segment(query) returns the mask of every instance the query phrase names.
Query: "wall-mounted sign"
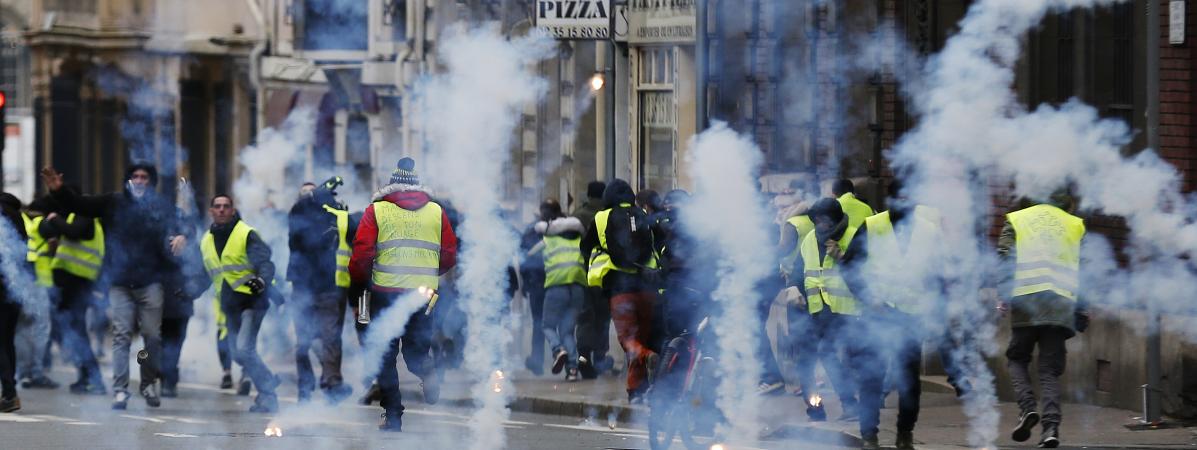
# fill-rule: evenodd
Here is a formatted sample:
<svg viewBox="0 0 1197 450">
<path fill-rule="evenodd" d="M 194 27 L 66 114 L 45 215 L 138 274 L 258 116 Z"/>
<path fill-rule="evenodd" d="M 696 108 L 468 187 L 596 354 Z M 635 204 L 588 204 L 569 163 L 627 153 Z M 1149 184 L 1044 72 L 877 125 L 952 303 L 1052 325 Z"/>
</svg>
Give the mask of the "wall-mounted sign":
<svg viewBox="0 0 1197 450">
<path fill-rule="evenodd" d="M 1169 43 L 1172 45 L 1182 45 L 1185 41 L 1185 2 L 1182 0 L 1172 0 L 1169 5 Z"/>
<path fill-rule="evenodd" d="M 627 42 L 639 44 L 666 43 L 695 43 L 696 27 L 696 12 L 694 0 L 653 1 L 649 0 L 631 0 L 628 11 L 629 28 Z"/>
<path fill-rule="evenodd" d="M 546 31 L 558 39 L 606 39 L 610 38 L 611 10 L 611 0 L 536 0 L 535 23 L 537 27 Z"/>
</svg>

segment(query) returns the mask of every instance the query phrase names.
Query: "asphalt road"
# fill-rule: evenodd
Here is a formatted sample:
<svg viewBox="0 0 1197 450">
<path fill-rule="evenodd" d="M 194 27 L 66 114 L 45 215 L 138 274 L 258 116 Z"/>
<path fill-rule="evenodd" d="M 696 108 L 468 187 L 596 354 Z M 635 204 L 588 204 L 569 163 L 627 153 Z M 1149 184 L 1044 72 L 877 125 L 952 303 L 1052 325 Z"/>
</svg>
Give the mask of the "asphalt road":
<svg viewBox="0 0 1197 450">
<path fill-rule="evenodd" d="M 335 408 L 323 405 L 319 400 L 302 407 L 296 404 L 293 397 L 283 397 L 281 411 L 276 416 L 246 413 L 252 399 L 207 386 L 182 384 L 179 398 L 163 399 L 162 407 L 150 409 L 138 395 L 132 398 L 126 411 L 110 410 L 110 397 L 72 395 L 63 388 L 55 390 L 21 390 L 23 409 L 15 414 L 0 414 L 0 449 L 148 449 L 171 448 L 202 449 L 274 449 L 297 450 L 394 448 L 399 449 L 465 449 L 470 436 L 470 411 L 424 404 L 417 399 L 409 402 L 402 433 L 385 433 L 377 430 L 381 408 L 361 406 L 347 402 Z M 634 424 L 580 423 L 577 418 L 515 413 L 504 424 L 508 449 L 643 449 L 648 447 L 643 428 Z M 267 437 L 264 432 L 268 425 L 278 425 L 283 431 L 283 437 Z M 793 448 L 794 443 L 773 442 L 747 448 Z M 817 448 L 804 443 L 801 448 Z"/>
</svg>

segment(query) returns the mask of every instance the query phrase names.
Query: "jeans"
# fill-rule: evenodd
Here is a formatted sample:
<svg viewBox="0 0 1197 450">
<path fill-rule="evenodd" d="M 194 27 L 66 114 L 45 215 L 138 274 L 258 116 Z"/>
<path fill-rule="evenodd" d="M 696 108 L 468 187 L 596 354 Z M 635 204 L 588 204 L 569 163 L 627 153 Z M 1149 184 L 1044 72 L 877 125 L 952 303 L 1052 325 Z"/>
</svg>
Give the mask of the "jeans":
<svg viewBox="0 0 1197 450">
<path fill-rule="evenodd" d="M 71 360 L 78 370 L 78 381 L 88 383 L 99 384 L 101 380 L 101 373 L 89 339 L 86 320 L 87 311 L 92 301 L 92 283 L 82 278 L 74 277 L 65 277 L 60 284 L 62 298 L 54 318 L 58 323 L 62 336 L 62 343 L 61 348 L 70 355 Z"/>
<path fill-rule="evenodd" d="M 878 432 L 880 410 L 883 406 L 886 394 L 885 383 L 888 368 L 894 370 L 889 375 L 896 385 L 899 401 L 897 428 L 898 432 L 912 432 L 917 421 L 920 409 L 921 386 L 920 371 L 922 352 L 922 326 L 918 317 L 894 311 L 879 317 L 871 317 L 861 321 L 866 325 L 868 342 L 861 347 L 855 367 L 858 374 L 860 386 L 860 418 L 859 422 L 861 435 L 867 437 L 875 437 Z"/>
<path fill-rule="evenodd" d="M 163 385 L 172 387 L 177 386 L 180 378 L 179 371 L 179 363 L 183 344 L 186 338 L 189 317 L 163 319 L 162 330 L 162 347 L 161 370 Z"/>
<path fill-rule="evenodd" d="M 545 274 L 543 270 L 528 270 L 523 273 L 524 293 L 528 301 L 532 317 L 532 332 L 531 349 L 527 361 L 532 365 L 539 367 L 543 366 L 545 338 L 543 328 L 543 310 L 545 298 L 544 280 Z"/>
<path fill-rule="evenodd" d="M 423 380 L 430 376 L 435 376 L 436 361 L 429 356 L 432 345 L 432 334 L 434 330 L 434 322 L 431 316 L 425 315 L 423 309 L 419 309 L 410 316 L 402 335 L 391 340 L 381 362 L 381 367 L 377 380 L 382 396 L 380 403 L 388 415 L 395 416 L 402 415 L 404 409 L 400 392 L 397 363 L 400 352 L 409 371 Z M 381 317 L 385 312 L 404 293 L 379 293 L 375 292 L 371 302 L 371 317 Z"/>
<path fill-rule="evenodd" d="M 292 319 L 295 327 L 296 341 L 295 357 L 297 366 L 298 386 L 300 392 L 309 392 L 315 389 L 316 381 L 309 354 L 313 348 L 313 342 L 320 341 L 315 352 L 321 366 L 320 388 L 327 389 L 343 384 L 341 370 L 342 352 L 341 333 L 344 323 L 344 315 L 346 307 L 343 290 L 322 293 L 300 290 L 295 292 L 292 303 Z"/>
<path fill-rule="evenodd" d="M 817 392 L 814 373 L 815 362 L 821 362 L 845 411 L 850 411 L 857 407 L 857 383 L 854 372 L 846 371 L 844 367 L 853 367 L 852 362 L 857 359 L 860 352 L 859 346 L 849 344 L 853 333 L 861 332 L 857 317 L 836 314 L 826 310 L 812 316 L 803 310 L 795 312 L 806 316 L 796 321 L 807 326 L 799 336 L 800 342 L 807 343 L 801 348 L 797 363 L 797 371 L 807 404 Z"/>
<path fill-rule="evenodd" d="M 758 314 L 759 322 L 757 329 L 756 355 L 762 366 L 759 382 L 766 384 L 785 383 L 778 363 L 769 340 L 769 336 L 767 330 L 767 322 L 769 315 L 772 302 L 772 296 L 768 300 L 759 300 L 756 309 Z"/>
<path fill-rule="evenodd" d="M 0 294 L 0 398 L 9 399 L 16 396 L 16 382 L 15 378 L 16 362 L 15 335 L 21 308 L 18 304 L 8 301 L 5 294 Z"/>
<path fill-rule="evenodd" d="M 578 317 L 582 307 L 586 300 L 584 287 L 577 284 L 570 284 L 550 287 L 546 288 L 543 315 L 544 333 L 549 344 L 553 349 L 562 348 L 567 354 L 566 367 L 572 369 L 577 367 L 577 360 L 578 356 L 575 333 Z"/>
<path fill-rule="evenodd" d="M 112 358 L 113 362 L 113 391 L 127 391 L 130 377 L 129 358 L 133 329 L 138 328 L 149 356 L 140 368 L 142 386 L 148 385 L 157 380 L 161 349 L 161 326 L 163 299 L 163 290 L 160 284 L 156 283 L 140 288 L 133 288 L 114 286 L 109 289 L 109 315 L 112 326 L 113 336 Z"/>
<path fill-rule="evenodd" d="M 1038 369 L 1042 406 L 1042 423 L 1046 426 L 1058 426 L 1061 421 L 1060 395 L 1061 389 L 1059 378 L 1064 373 L 1066 362 L 1066 350 L 1065 341 L 1072 336 L 1071 330 L 1054 326 L 1013 327 L 1011 339 L 1006 355 L 1008 359 L 1007 367 L 1017 396 L 1017 401 L 1022 411 L 1035 411 L 1037 406 L 1029 372 L 1029 367 L 1035 347 L 1039 347 Z"/>
<path fill-rule="evenodd" d="M 628 292 L 611 297 L 611 311 L 620 344 L 627 356 L 628 364 L 628 371 L 626 389 L 630 396 L 634 396 L 646 389 L 647 373 L 647 357 L 653 353 L 651 343 L 653 332 L 653 314 L 655 307 L 655 297 L 649 292 Z"/>
<path fill-rule="evenodd" d="M 17 368 L 18 376 L 22 378 L 37 378 L 45 375 L 46 362 L 44 357 L 49 347 L 51 338 L 51 312 L 52 308 L 49 303 L 33 304 L 27 304 L 21 310 L 22 314 L 18 322 L 16 334 Z"/>
<path fill-rule="evenodd" d="M 258 391 L 259 395 L 273 395 L 278 382 L 273 374 L 261 358 L 257 349 L 258 334 L 269 305 L 254 296 L 245 295 L 234 292 L 221 292 L 221 309 L 225 315 L 228 332 L 228 348 L 232 357 L 250 377 Z"/>
</svg>

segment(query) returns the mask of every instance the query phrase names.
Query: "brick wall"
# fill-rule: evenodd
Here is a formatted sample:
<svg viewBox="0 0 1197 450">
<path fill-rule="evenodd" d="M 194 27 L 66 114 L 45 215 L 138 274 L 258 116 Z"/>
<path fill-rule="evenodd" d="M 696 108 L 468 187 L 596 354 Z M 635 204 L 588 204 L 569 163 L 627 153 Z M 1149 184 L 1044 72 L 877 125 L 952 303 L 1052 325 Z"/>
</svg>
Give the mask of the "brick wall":
<svg viewBox="0 0 1197 450">
<path fill-rule="evenodd" d="M 1193 102 L 1194 86 L 1193 71 L 1194 67 L 1193 40 L 1197 38 L 1197 5 L 1188 2 L 1186 10 L 1186 42 L 1181 45 L 1172 45 L 1168 43 L 1169 27 L 1169 0 L 1159 0 L 1161 19 L 1160 54 L 1160 105 L 1159 152 L 1163 158 L 1175 165 L 1182 174 L 1186 193 L 1197 188 L 1197 152 L 1194 148 L 1194 117 L 1197 112 L 1197 102 Z"/>
</svg>

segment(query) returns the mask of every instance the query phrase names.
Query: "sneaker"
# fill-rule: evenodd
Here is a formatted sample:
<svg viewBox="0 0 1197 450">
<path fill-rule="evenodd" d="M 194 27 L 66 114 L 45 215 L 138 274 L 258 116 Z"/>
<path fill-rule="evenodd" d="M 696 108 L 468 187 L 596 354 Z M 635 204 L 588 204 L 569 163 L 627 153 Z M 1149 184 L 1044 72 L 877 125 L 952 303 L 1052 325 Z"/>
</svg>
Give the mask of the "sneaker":
<svg viewBox="0 0 1197 450">
<path fill-rule="evenodd" d="M 160 396 L 164 398 L 177 398 L 178 394 L 177 391 L 177 387 L 173 385 L 168 385 L 164 384 L 161 388 Z"/>
<path fill-rule="evenodd" d="M 899 431 L 896 438 L 895 442 L 895 446 L 897 450 L 914 450 L 913 441 L 913 435 L 911 431 Z"/>
<path fill-rule="evenodd" d="M 440 383 L 439 376 L 434 374 L 421 382 L 421 386 L 425 403 L 430 405 L 435 404 L 439 401 L 440 391 Z"/>
<path fill-rule="evenodd" d="M 120 390 L 122 391 L 116 391 L 114 395 L 114 399 L 112 403 L 112 410 L 126 410 L 127 408 L 128 399 L 130 398 L 130 394 L 126 391 Z"/>
<path fill-rule="evenodd" d="M 1038 445 L 1039 448 L 1057 448 L 1060 444 L 1057 427 L 1053 425 L 1045 425 L 1042 435 L 1041 440 Z"/>
<path fill-rule="evenodd" d="M 401 415 L 392 415 L 385 412 L 381 414 L 382 421 L 378 428 L 380 431 L 395 432 L 402 432 L 402 422 Z"/>
<path fill-rule="evenodd" d="M 232 389 L 234 385 L 232 377 L 230 373 L 225 373 L 222 377 L 221 383 L 220 385 L 220 389 Z"/>
<path fill-rule="evenodd" d="M 17 411 L 21 409 L 21 405 L 19 397 L 15 396 L 8 398 L 0 398 L 0 413 L 11 413 Z"/>
<path fill-rule="evenodd" d="M 156 383 L 143 384 L 139 391 L 145 400 L 148 406 L 158 408 L 161 404 L 158 392 L 158 388 Z"/>
<path fill-rule="evenodd" d="M 262 393 L 260 392 L 255 399 L 254 404 L 250 407 L 249 412 L 254 413 L 274 413 L 278 411 L 278 402 L 277 395 L 268 393 Z"/>
<path fill-rule="evenodd" d="M 580 356 L 578 359 L 578 367 L 580 374 L 583 379 L 596 379 L 598 376 L 598 372 L 594 365 L 590 362 L 588 358 L 584 356 Z"/>
<path fill-rule="evenodd" d="M 243 377 L 240 381 L 237 393 L 238 396 L 246 396 L 250 395 L 252 387 L 252 382 L 247 378 Z"/>
<path fill-rule="evenodd" d="M 21 387 L 27 389 L 57 389 L 60 385 L 58 383 L 44 375 L 40 375 L 32 378 L 26 378 L 22 380 Z"/>
<path fill-rule="evenodd" d="M 1012 440 L 1019 442 L 1023 442 L 1030 438 L 1033 428 L 1038 424 L 1040 417 L 1036 411 L 1024 411 L 1020 414 L 1018 426 L 1013 431 L 1011 435 Z"/>
<path fill-rule="evenodd" d="M 107 394 L 105 386 L 99 382 L 94 382 L 90 383 L 81 381 L 71 384 L 69 388 L 70 393 L 78 395 L 105 395 Z"/>
<path fill-rule="evenodd" d="M 862 441 L 861 450 L 879 450 L 880 448 L 878 437 L 875 435 L 871 436 L 866 436 L 862 437 Z"/>
<path fill-rule="evenodd" d="M 769 395 L 769 396 L 782 394 L 784 391 L 785 384 L 782 382 L 767 383 L 769 382 L 761 382 L 758 386 L 757 391 L 757 395 Z"/>
<path fill-rule="evenodd" d="M 373 383 L 364 395 L 359 400 L 360 405 L 371 405 L 372 403 L 381 401 L 382 394 L 379 386 L 377 383 Z"/>
<path fill-rule="evenodd" d="M 579 370 L 576 368 L 570 368 L 567 372 L 565 379 L 568 382 L 575 382 L 579 381 L 580 377 Z"/>
<path fill-rule="evenodd" d="M 555 375 L 561 373 L 567 361 L 568 357 L 568 353 L 562 348 L 558 348 L 554 353 L 554 360 L 553 364 L 551 368 L 551 373 Z"/>
</svg>

